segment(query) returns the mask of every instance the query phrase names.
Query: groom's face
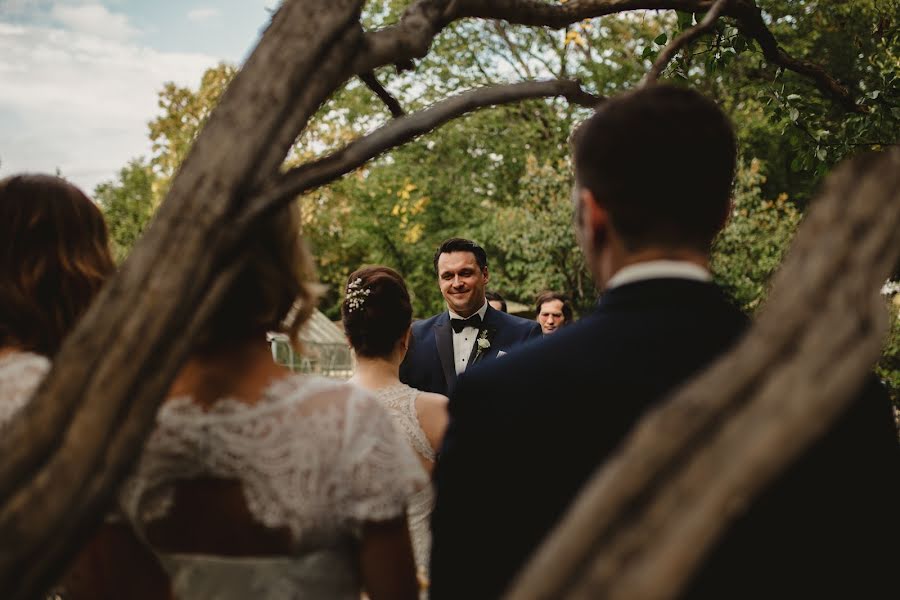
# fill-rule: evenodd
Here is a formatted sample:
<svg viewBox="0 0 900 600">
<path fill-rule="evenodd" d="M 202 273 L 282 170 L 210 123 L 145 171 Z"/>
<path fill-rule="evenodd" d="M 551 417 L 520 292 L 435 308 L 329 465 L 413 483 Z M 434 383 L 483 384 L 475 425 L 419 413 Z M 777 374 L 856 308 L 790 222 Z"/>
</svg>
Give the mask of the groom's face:
<svg viewBox="0 0 900 600">
<path fill-rule="evenodd" d="M 440 254 L 437 264 L 439 285 L 443 296 L 450 310 L 462 317 L 467 317 L 473 314 L 482 307 L 485 301 L 485 291 L 488 280 L 487 268 L 481 269 L 473 253 L 464 251 Z"/>
</svg>

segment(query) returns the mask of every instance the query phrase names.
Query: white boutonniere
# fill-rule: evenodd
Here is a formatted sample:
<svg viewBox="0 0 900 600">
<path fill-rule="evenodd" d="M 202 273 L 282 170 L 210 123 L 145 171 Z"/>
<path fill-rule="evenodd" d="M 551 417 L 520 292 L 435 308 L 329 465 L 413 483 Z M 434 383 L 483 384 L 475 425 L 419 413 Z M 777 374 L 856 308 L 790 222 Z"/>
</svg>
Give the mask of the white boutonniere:
<svg viewBox="0 0 900 600">
<path fill-rule="evenodd" d="M 486 329 L 481 331 L 476 341 L 477 347 L 477 351 L 475 356 L 475 360 L 486 350 L 491 346 L 490 342 L 487 337 L 488 333 Z"/>
</svg>

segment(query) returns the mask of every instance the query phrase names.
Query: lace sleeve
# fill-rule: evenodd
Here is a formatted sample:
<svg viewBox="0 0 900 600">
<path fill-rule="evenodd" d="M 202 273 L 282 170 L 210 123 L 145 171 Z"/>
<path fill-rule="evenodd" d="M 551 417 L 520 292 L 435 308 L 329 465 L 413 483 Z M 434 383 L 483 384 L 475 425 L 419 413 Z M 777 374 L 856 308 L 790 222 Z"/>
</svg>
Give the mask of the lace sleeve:
<svg viewBox="0 0 900 600">
<path fill-rule="evenodd" d="M 29 400 L 39 384 L 50 369 L 50 363 L 45 357 L 31 353 L 17 352 L 0 358 L 0 429 L 4 428 Z"/>
<path fill-rule="evenodd" d="M 339 467 L 342 477 L 346 482 L 346 496 L 342 504 L 345 518 L 356 523 L 385 520 L 402 515 L 409 503 L 410 497 L 428 484 L 428 477 L 411 448 L 394 425 L 388 412 L 369 394 L 360 390 L 355 390 L 348 411 L 348 419 L 345 441 Z"/>
<path fill-rule="evenodd" d="M 131 478 L 123 487 L 120 498 L 124 514 L 139 526 L 165 516 L 172 505 L 174 482 L 201 476 L 240 481 L 249 512 L 262 524 L 273 528 L 289 526 L 298 544 L 322 533 L 353 530 L 363 521 L 387 519 L 402 515 L 411 495 L 427 483 L 425 473 L 408 444 L 400 436 L 384 408 L 372 396 L 345 384 L 308 376 L 293 376 L 272 384 L 258 403 L 250 405 L 227 398 L 219 400 L 206 412 L 188 397 L 171 399 L 163 405 L 157 417 L 157 425 Z"/>
</svg>

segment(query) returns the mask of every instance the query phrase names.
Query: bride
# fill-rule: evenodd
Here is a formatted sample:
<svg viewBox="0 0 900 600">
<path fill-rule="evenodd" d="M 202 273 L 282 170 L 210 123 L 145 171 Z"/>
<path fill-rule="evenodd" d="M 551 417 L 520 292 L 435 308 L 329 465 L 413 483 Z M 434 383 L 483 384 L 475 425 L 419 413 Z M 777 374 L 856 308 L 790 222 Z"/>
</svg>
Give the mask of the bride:
<svg viewBox="0 0 900 600">
<path fill-rule="evenodd" d="M 309 259 L 301 242 L 294 212 L 277 216 L 247 250 L 248 261 L 219 310 L 211 317 L 157 416 L 157 424 L 137 468 L 121 493 L 122 507 L 138 535 L 154 550 L 171 579 L 174 595 L 180 599 L 309 598 L 359 598 L 363 589 L 371 599 L 417 597 L 414 563 L 404 514 L 409 497 L 428 484 L 407 444 L 395 430 L 387 413 L 371 395 L 353 386 L 305 375 L 295 375 L 273 362 L 265 332 L 280 329 L 293 339 L 314 305 L 309 285 Z"/>
<path fill-rule="evenodd" d="M 416 453 L 425 471 L 432 473 L 436 453 L 447 425 L 447 397 L 438 394 L 422 392 L 402 383 L 399 378 L 399 369 L 410 343 L 411 305 L 408 290 L 401 276 L 391 268 L 379 266 L 361 268 L 350 275 L 342 310 L 344 330 L 357 358 L 356 372 L 349 382 L 371 391 L 388 410 Z M 411 501 L 408 517 L 414 552 L 421 584 L 427 588 L 431 540 L 429 520 L 434 501 L 433 489 L 430 485 L 421 490 Z"/>
</svg>

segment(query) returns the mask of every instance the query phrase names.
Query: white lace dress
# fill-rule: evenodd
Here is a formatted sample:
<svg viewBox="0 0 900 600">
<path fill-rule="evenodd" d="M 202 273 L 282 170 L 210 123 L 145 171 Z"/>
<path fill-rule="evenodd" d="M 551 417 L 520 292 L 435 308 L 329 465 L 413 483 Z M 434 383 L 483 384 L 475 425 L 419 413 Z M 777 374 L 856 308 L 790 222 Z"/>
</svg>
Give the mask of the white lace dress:
<svg viewBox="0 0 900 600">
<path fill-rule="evenodd" d="M 394 428 L 387 413 L 369 394 L 346 384 L 298 374 L 272 384 L 258 403 L 251 405 L 223 398 L 206 411 L 188 398 L 174 398 L 162 406 L 157 423 L 136 470 L 121 492 L 121 507 L 142 538 L 147 523 L 166 515 L 173 502 L 174 482 L 199 477 L 239 480 L 250 515 L 263 526 L 290 529 L 293 551 L 287 556 L 263 557 L 157 553 L 170 576 L 175 596 L 181 600 L 213 598 L 220 600 L 259 598 L 273 599 L 328 598 L 359 599 L 361 587 L 358 556 L 359 533 L 363 522 L 391 519 L 403 514 L 411 496 L 428 483 L 411 450 Z"/>
<path fill-rule="evenodd" d="M 418 420 L 415 403 L 416 398 L 420 391 L 402 383 L 373 391 L 378 399 L 390 412 L 398 429 L 403 433 L 414 450 L 427 461 L 434 462 L 435 454 Z M 430 484 L 424 487 L 411 498 L 407 512 L 409 526 L 417 568 L 427 579 L 431 545 L 430 516 L 434 506 L 434 488 Z M 424 471 L 419 464 L 419 469 Z"/>
<path fill-rule="evenodd" d="M 51 366 L 48 359 L 36 354 L 25 352 L 13 352 L 0 357 L 0 432 L 30 399 L 39 384 L 48 372 Z"/>
</svg>

